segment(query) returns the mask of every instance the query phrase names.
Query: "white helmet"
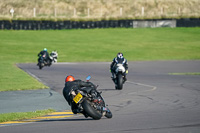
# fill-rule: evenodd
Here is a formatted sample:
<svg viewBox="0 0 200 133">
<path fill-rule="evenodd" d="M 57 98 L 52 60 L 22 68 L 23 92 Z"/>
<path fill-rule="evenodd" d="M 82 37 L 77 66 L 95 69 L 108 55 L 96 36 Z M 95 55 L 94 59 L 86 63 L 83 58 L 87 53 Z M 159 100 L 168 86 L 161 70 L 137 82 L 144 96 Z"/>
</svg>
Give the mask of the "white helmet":
<svg viewBox="0 0 200 133">
<path fill-rule="evenodd" d="M 124 58 L 122 53 L 120 51 L 117 55 L 117 57 L 121 59 Z"/>
</svg>

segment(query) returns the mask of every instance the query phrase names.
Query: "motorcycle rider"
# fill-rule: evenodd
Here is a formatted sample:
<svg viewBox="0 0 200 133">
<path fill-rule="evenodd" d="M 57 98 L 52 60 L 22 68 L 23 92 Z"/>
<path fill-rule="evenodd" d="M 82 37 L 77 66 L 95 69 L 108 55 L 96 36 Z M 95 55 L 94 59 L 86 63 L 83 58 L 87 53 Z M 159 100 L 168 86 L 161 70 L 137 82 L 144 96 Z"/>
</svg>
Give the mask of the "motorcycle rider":
<svg viewBox="0 0 200 133">
<path fill-rule="evenodd" d="M 44 60 L 48 63 L 46 64 L 50 64 L 51 61 L 50 60 L 49 54 L 47 50 L 47 48 L 44 48 L 38 55 L 38 57 L 42 56 L 45 55 Z M 39 62 L 39 58 L 38 58 L 38 62 Z"/>
<path fill-rule="evenodd" d="M 118 56 L 114 58 L 110 66 L 110 70 L 112 74 L 112 78 L 113 82 L 116 77 L 115 70 L 116 66 L 118 63 L 122 63 L 126 71 L 124 75 L 124 82 L 127 80 L 126 75 L 128 72 L 128 63 L 126 59 L 124 58 L 123 53 L 119 52 L 117 55 Z"/>
<path fill-rule="evenodd" d="M 96 87 L 93 83 L 89 82 L 87 82 L 77 79 L 76 81 L 75 79 L 72 75 L 68 75 L 65 80 L 65 86 L 63 90 L 63 93 L 64 97 L 68 103 L 71 107 L 71 109 L 74 114 L 81 113 L 86 117 L 88 117 L 85 113 L 80 111 L 77 106 L 73 101 L 72 103 L 73 99 L 72 96 L 71 97 L 70 92 L 74 92 L 81 89 L 83 87 L 90 87 L 92 88 L 91 93 L 94 93 L 94 95 L 96 91 Z M 71 95 L 76 95 L 77 94 L 73 94 Z"/>
</svg>

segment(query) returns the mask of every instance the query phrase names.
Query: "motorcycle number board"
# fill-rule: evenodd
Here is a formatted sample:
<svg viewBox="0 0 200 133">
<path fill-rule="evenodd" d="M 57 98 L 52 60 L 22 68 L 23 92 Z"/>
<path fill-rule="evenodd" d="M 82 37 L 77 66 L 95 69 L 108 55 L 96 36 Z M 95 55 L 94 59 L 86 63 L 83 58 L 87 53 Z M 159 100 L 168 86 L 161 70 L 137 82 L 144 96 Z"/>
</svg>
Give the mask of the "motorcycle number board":
<svg viewBox="0 0 200 133">
<path fill-rule="evenodd" d="M 76 103 L 78 103 L 83 97 L 81 93 L 79 93 L 74 97 L 73 101 Z"/>
</svg>

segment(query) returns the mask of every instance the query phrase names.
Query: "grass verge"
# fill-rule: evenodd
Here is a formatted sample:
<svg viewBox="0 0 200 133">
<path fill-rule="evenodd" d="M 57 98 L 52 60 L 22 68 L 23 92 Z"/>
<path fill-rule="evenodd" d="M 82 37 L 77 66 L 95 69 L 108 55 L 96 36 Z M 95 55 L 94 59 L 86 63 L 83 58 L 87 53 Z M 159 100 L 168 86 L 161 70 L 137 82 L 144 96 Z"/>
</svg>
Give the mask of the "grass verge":
<svg viewBox="0 0 200 133">
<path fill-rule="evenodd" d="M 61 62 L 96 62 L 107 61 L 111 62 L 119 51 L 123 52 L 128 61 L 149 60 L 200 60 L 200 28 L 149 28 L 133 29 L 117 28 L 115 29 L 96 29 L 74 30 L 53 30 L 31 31 L 22 31 L 24 30 L 16 31 L 10 30 L 0 31 L 0 76 L 0 91 L 20 90 L 31 89 L 35 89 L 48 88 L 15 66 L 16 63 L 27 63 L 34 62 L 36 65 L 37 59 L 37 55 L 45 46 L 49 51 L 53 50 L 57 50 L 59 54 L 58 61 Z"/>
<path fill-rule="evenodd" d="M 12 113 L 8 113 L 0 114 L 0 122 L 4 122 L 16 120 L 20 120 L 33 118 L 46 115 L 50 113 L 54 112 L 56 111 L 52 109 L 48 109 L 46 110 L 40 110 L 32 112 L 22 112 Z"/>
</svg>

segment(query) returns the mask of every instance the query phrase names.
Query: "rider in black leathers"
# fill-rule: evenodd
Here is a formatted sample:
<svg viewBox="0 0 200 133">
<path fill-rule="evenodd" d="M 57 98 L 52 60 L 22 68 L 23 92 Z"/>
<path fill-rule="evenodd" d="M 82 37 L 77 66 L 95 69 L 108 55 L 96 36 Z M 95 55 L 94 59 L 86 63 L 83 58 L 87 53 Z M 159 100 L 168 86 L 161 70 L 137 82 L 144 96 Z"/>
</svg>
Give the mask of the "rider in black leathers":
<svg viewBox="0 0 200 133">
<path fill-rule="evenodd" d="M 124 81 L 126 81 L 127 80 L 126 75 L 128 72 L 128 63 L 126 59 L 124 58 L 122 53 L 120 52 L 116 55 L 118 56 L 114 58 L 110 66 L 110 70 L 112 74 L 112 77 L 111 77 L 114 82 L 114 79 L 116 75 L 115 74 L 115 70 L 116 66 L 118 63 L 122 63 L 126 71 L 124 77 Z"/>
<path fill-rule="evenodd" d="M 96 87 L 93 83 L 89 82 L 85 82 L 81 80 L 77 79 L 79 80 L 74 80 L 76 79 L 72 76 L 70 75 L 66 77 L 65 82 L 65 86 L 63 90 L 63 94 L 66 100 L 71 107 L 72 112 L 75 114 L 80 113 L 82 113 L 86 116 L 84 117 L 88 117 L 83 113 L 85 112 L 80 112 L 80 111 L 77 106 L 74 102 L 72 102 L 73 100 L 70 94 L 71 91 L 75 91 L 81 89 L 83 87 L 91 87 L 91 93 L 94 92 L 96 92 Z"/>
<path fill-rule="evenodd" d="M 39 57 L 45 55 L 45 56 L 44 60 L 48 63 L 46 64 L 50 64 L 50 61 L 49 54 L 46 48 L 44 48 L 39 54 L 38 52 L 38 57 Z M 38 58 L 38 62 L 39 62 L 39 58 Z"/>
</svg>

